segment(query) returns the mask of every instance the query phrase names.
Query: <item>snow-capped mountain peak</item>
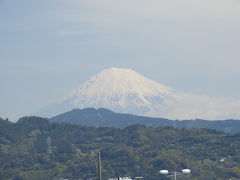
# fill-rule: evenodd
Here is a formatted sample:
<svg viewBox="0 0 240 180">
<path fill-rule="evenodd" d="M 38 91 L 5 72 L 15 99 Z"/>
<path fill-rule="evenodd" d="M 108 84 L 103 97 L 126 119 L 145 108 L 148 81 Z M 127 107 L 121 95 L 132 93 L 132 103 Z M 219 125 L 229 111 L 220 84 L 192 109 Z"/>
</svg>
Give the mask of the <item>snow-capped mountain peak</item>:
<svg viewBox="0 0 240 180">
<path fill-rule="evenodd" d="M 166 86 L 160 84 L 148 79 L 134 71 L 129 69 L 117 68 L 112 68 L 104 70 L 80 86 L 80 87 L 73 91 L 70 97 L 74 96 L 76 97 L 81 96 L 82 92 L 83 93 L 90 95 L 97 95 L 95 94 L 101 95 L 105 94 L 108 98 L 114 95 L 119 95 L 123 96 L 129 94 L 138 94 L 139 96 L 152 95 L 159 95 L 159 93 L 167 93 L 172 90 L 172 89 Z"/>
<path fill-rule="evenodd" d="M 221 119 L 240 118 L 240 114 L 239 109 L 240 105 L 240 101 L 232 101 L 224 99 L 212 98 L 206 96 L 182 92 L 161 84 L 149 79 L 130 69 L 118 68 L 110 68 L 104 70 L 87 81 L 74 90 L 60 103 L 58 103 L 47 109 L 43 115 L 52 116 L 77 108 L 86 108 L 90 107 L 97 108 L 105 108 L 122 113 L 128 113 L 137 115 L 141 115 L 174 119 L 194 119 L 198 118 L 207 119 Z"/>
<path fill-rule="evenodd" d="M 153 106 L 156 106 L 156 103 L 162 103 L 164 98 L 175 92 L 173 89 L 148 79 L 134 71 L 129 69 L 117 68 L 110 68 L 103 71 L 93 77 L 71 93 L 65 100 L 72 105 L 80 108 L 89 107 L 97 107 L 95 108 L 103 107 L 112 109 L 118 111 L 122 112 L 135 113 L 139 114 L 142 111 L 147 111 L 151 110 Z"/>
</svg>

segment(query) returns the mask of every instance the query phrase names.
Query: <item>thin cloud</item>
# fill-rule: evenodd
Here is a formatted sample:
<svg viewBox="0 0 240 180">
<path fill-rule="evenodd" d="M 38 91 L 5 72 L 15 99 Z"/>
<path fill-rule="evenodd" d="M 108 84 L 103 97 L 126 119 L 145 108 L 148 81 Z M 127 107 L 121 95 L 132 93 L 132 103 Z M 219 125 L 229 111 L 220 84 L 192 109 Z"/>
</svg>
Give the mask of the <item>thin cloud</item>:
<svg viewBox="0 0 240 180">
<path fill-rule="evenodd" d="M 84 0 L 80 1 L 74 0 L 68 0 L 67 3 L 73 3 L 80 7 L 84 5 L 89 11 L 94 10 L 100 13 L 95 18 L 99 18 L 104 16 L 104 11 L 109 13 L 113 16 L 108 16 L 109 19 L 114 18 L 117 16 L 127 16 L 130 18 L 140 18 L 163 19 L 181 20 L 204 19 L 240 19 L 240 2 L 236 0 L 182 0 L 183 1 L 175 0 L 164 1 L 162 0 L 118 0 L 114 1 L 110 0 Z M 86 18 L 90 18 L 87 15 Z M 81 13 L 77 13 L 80 15 Z"/>
<path fill-rule="evenodd" d="M 203 119 L 214 120 L 235 119 L 239 119 L 240 117 L 239 106 L 240 108 L 240 100 L 234 100 L 223 98 L 214 98 L 203 95 L 189 94 L 182 94 L 182 96 L 177 97 L 179 101 L 173 101 L 175 102 L 168 101 L 168 102 L 162 111 L 163 111 L 164 117 L 172 119 Z"/>
</svg>

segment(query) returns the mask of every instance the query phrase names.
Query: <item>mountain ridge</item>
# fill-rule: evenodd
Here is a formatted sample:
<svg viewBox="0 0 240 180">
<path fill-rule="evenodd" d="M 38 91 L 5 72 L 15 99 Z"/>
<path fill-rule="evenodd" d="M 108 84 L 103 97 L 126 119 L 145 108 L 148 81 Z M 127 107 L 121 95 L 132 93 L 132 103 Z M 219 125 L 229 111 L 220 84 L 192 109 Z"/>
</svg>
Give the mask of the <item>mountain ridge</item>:
<svg viewBox="0 0 240 180">
<path fill-rule="evenodd" d="M 96 127 L 106 127 L 125 128 L 131 125 L 137 124 L 144 125 L 151 127 L 167 127 L 184 128 L 188 129 L 191 128 L 197 128 L 212 129 L 222 131 L 228 133 L 235 133 L 240 131 L 240 120 L 232 120 L 234 119 L 212 121 L 199 119 L 193 120 L 175 120 L 175 121 L 163 118 L 158 118 L 142 116 L 131 115 L 131 114 L 116 113 L 110 110 L 103 108 L 96 109 L 94 108 L 87 108 L 85 109 L 74 109 L 68 112 L 59 115 L 49 119 L 50 121 L 55 122 L 60 122 L 76 124 L 85 126 Z"/>
</svg>

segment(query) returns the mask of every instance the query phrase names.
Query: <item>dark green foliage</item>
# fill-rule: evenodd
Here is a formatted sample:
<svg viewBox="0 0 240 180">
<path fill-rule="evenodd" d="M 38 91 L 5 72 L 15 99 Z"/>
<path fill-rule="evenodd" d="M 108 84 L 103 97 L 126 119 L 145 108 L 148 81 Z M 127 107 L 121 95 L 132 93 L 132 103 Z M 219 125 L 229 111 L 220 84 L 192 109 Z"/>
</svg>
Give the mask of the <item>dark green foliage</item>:
<svg viewBox="0 0 240 180">
<path fill-rule="evenodd" d="M 10 179 L 19 180 L 53 180 L 61 177 L 71 179 L 86 179 L 91 178 L 95 180 L 97 176 L 96 171 L 97 152 L 101 151 L 103 170 L 103 179 L 120 176 L 142 176 L 149 180 L 162 179 L 170 179 L 158 174 L 159 169 L 166 169 L 179 171 L 183 168 L 190 168 L 193 174 L 184 176 L 177 178 L 180 180 L 211 180 L 215 179 L 220 180 L 231 179 L 233 180 L 240 179 L 240 133 L 236 134 L 227 134 L 213 130 L 199 129 L 174 129 L 170 127 L 161 127 L 155 128 L 142 125 L 134 125 L 121 129 L 109 127 L 96 128 L 92 127 L 85 127 L 77 125 L 60 123 L 51 123 L 46 119 L 35 117 L 27 117 L 20 119 L 17 123 L 13 123 L 0 119 L 0 179 L 6 180 Z M 48 153 L 50 148 L 53 153 Z"/>
</svg>

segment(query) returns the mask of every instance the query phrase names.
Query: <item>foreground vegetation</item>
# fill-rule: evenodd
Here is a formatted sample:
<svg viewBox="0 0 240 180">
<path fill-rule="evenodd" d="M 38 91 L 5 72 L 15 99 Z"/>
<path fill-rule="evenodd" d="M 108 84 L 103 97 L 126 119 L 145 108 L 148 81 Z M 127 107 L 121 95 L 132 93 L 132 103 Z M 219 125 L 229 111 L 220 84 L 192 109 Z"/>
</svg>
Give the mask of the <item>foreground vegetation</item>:
<svg viewBox="0 0 240 180">
<path fill-rule="evenodd" d="M 96 170 L 97 152 L 101 151 L 103 171 L 103 179 L 121 176 L 142 176 L 146 179 L 150 180 L 171 178 L 159 175 L 158 171 L 162 169 L 177 170 L 184 168 L 188 168 L 192 170 L 192 175 L 180 176 L 178 180 L 213 180 L 240 179 L 240 133 L 236 134 L 227 134 L 213 130 L 195 129 L 176 129 L 165 127 L 153 128 L 140 125 L 133 125 L 123 129 L 112 128 L 108 127 L 96 128 L 60 123 L 50 123 L 48 120 L 36 117 L 28 117 L 20 119 L 17 123 L 12 123 L 6 120 L 0 119 L 0 179 L 6 180 L 10 179 L 17 180 L 53 180 L 61 177 L 73 180 L 80 179 L 97 179 Z"/>
</svg>

